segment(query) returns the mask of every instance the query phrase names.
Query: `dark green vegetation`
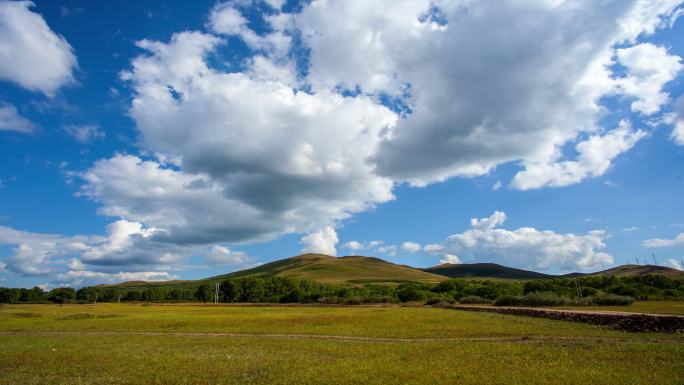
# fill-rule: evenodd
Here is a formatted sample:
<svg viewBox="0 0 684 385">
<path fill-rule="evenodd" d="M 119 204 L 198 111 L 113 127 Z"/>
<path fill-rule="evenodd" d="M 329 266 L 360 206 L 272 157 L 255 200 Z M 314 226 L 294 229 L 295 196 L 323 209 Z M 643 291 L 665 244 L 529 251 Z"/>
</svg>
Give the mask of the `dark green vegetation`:
<svg viewBox="0 0 684 385">
<path fill-rule="evenodd" d="M 444 309 L 389 306 L 375 307 L 249 307 L 220 305 L 100 304 L 96 305 L 2 305 L 0 312 L 0 384 L 55 384 L 108 385 L 131 384 L 421 384 L 618 384 L 651 385 L 680 384 L 684 367 L 684 336 L 675 334 L 626 333 L 585 324 L 535 318 Z"/>
<path fill-rule="evenodd" d="M 684 281 L 672 279 L 661 275 L 613 276 L 590 276 L 574 278 L 560 278 L 519 281 L 506 280 L 446 279 L 438 283 L 405 282 L 397 285 L 382 285 L 373 283 L 357 284 L 335 284 L 315 282 L 311 280 L 262 273 L 222 277 L 221 283 L 191 282 L 174 285 L 126 286 L 100 286 L 80 288 L 77 292 L 69 288 L 58 288 L 46 293 L 39 289 L 14 289 L 0 288 L 0 303 L 27 303 L 52 302 L 56 303 L 83 302 L 170 301 L 182 302 L 189 301 L 239 303 L 299 303 L 354 304 L 429 301 L 433 304 L 458 302 L 468 304 L 478 304 L 493 303 L 504 306 L 556 306 L 569 305 L 586 306 L 591 305 L 610 306 L 631 304 L 634 300 L 684 300 Z"/>
<path fill-rule="evenodd" d="M 500 265 L 493 263 L 474 263 L 472 264 L 443 264 L 425 269 L 423 271 L 452 278 L 491 278 L 506 279 L 523 280 L 534 279 L 553 278 L 553 276 L 537 272 L 513 268 Z"/>
</svg>

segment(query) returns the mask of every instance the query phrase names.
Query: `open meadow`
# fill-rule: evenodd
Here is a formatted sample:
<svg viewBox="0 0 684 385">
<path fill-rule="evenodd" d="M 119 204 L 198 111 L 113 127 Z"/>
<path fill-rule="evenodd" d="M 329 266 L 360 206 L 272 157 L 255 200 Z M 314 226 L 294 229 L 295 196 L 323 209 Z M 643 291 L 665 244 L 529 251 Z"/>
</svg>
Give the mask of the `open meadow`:
<svg viewBox="0 0 684 385">
<path fill-rule="evenodd" d="M 0 384 L 277 384 L 437 384 L 460 383 L 497 384 L 641 384 L 680 384 L 684 375 L 684 336 L 679 334 L 629 333 L 583 324 L 543 319 L 422 307 L 377 306 L 371 307 L 274 306 L 123 304 L 91 305 L 2 305 L 0 312 Z"/>
</svg>

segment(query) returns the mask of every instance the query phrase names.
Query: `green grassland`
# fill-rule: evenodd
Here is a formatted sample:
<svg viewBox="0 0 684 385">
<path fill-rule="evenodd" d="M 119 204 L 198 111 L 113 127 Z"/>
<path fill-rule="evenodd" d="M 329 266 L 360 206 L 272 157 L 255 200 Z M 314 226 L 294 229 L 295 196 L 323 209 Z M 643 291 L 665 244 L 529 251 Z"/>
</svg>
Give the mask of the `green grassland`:
<svg viewBox="0 0 684 385">
<path fill-rule="evenodd" d="M 220 305 L 99 304 L 95 305 L 0 305 L 0 384 L 368 384 L 680 384 L 684 371 L 684 335 L 627 333 L 589 325 L 542 319 L 432 308 L 387 306 L 365 307 L 242 306 Z"/>
</svg>

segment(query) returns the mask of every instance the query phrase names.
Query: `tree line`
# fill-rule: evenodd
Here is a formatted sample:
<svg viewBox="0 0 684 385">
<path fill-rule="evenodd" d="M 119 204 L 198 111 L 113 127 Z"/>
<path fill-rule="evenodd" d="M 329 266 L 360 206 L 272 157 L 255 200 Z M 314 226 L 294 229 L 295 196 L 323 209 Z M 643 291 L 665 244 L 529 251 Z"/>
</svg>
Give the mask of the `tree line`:
<svg viewBox="0 0 684 385">
<path fill-rule="evenodd" d="M 229 279 L 219 283 L 217 293 L 215 284 L 206 283 L 171 286 L 125 287 L 84 287 L 77 290 L 65 286 L 46 291 L 38 287 L 30 288 L 0 288 L 0 303 L 48 303 L 136 302 L 143 301 L 213 302 L 218 294 L 218 301 L 225 303 L 331 303 L 352 304 L 421 301 L 435 299 L 475 303 L 479 299 L 493 302 L 501 298 L 521 298 L 532 293 L 549 293 L 561 298 L 574 299 L 589 297 L 600 299 L 608 295 L 629 297 L 639 300 L 654 300 L 663 299 L 684 300 L 684 281 L 671 279 L 661 275 L 645 275 L 629 277 L 598 276 L 533 280 L 527 281 L 512 281 L 477 279 L 449 279 L 436 284 L 405 282 L 393 287 L 384 285 L 370 284 L 359 286 L 346 286 L 321 283 L 294 278 L 271 276 L 257 276 Z"/>
</svg>

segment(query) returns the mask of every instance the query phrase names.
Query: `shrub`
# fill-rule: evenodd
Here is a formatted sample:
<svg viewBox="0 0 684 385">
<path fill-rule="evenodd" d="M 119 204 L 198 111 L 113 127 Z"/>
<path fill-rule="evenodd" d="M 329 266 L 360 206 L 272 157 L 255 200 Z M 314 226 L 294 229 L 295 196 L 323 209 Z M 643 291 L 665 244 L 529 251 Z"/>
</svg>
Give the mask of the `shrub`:
<svg viewBox="0 0 684 385">
<path fill-rule="evenodd" d="M 327 304 L 338 304 L 344 301 L 343 300 L 343 299 L 339 297 L 335 296 L 330 296 L 332 297 L 322 297 L 318 299 L 319 304 L 320 303 Z"/>
<path fill-rule="evenodd" d="M 606 306 L 624 306 L 631 305 L 635 300 L 633 297 L 616 295 L 611 294 L 609 295 L 599 296 L 593 297 L 593 303 L 597 305 Z"/>
<path fill-rule="evenodd" d="M 569 299 L 565 297 L 562 297 L 552 292 L 532 292 L 527 294 L 521 298 L 521 305 L 534 307 L 537 306 L 557 306 L 566 305 L 570 303 Z"/>
<path fill-rule="evenodd" d="M 358 296 L 354 296 L 344 300 L 343 304 L 348 305 L 360 305 L 364 303 L 364 301 L 362 297 Z"/>
<path fill-rule="evenodd" d="M 490 304 L 492 301 L 481 297 L 473 295 L 468 295 L 470 296 L 466 296 L 459 299 L 458 302 L 462 304 Z"/>
<path fill-rule="evenodd" d="M 506 295 L 506 296 L 499 297 L 494 303 L 495 306 L 520 306 L 522 303 L 522 298 L 523 297 Z"/>
<path fill-rule="evenodd" d="M 422 301 L 426 299 L 429 292 L 424 291 L 417 287 L 410 285 L 412 286 L 407 286 L 400 288 L 397 294 L 399 300 L 403 302 L 414 301 Z"/>
<path fill-rule="evenodd" d="M 584 297 L 582 298 L 577 298 L 571 301 L 571 304 L 575 306 L 590 306 L 594 304 L 593 301 L 593 297 Z"/>
<path fill-rule="evenodd" d="M 425 303 L 425 305 L 434 306 L 444 306 L 455 303 L 454 302 L 454 300 L 450 298 L 438 296 L 439 297 L 433 297 L 428 299 Z"/>
<path fill-rule="evenodd" d="M 601 294 L 602 293 L 598 290 L 592 287 L 582 287 L 582 293 L 585 297 L 589 297 L 594 296 Z"/>
<path fill-rule="evenodd" d="M 393 303 L 397 301 L 394 297 L 387 295 L 371 295 L 363 298 L 363 302 L 366 303 Z"/>
</svg>

